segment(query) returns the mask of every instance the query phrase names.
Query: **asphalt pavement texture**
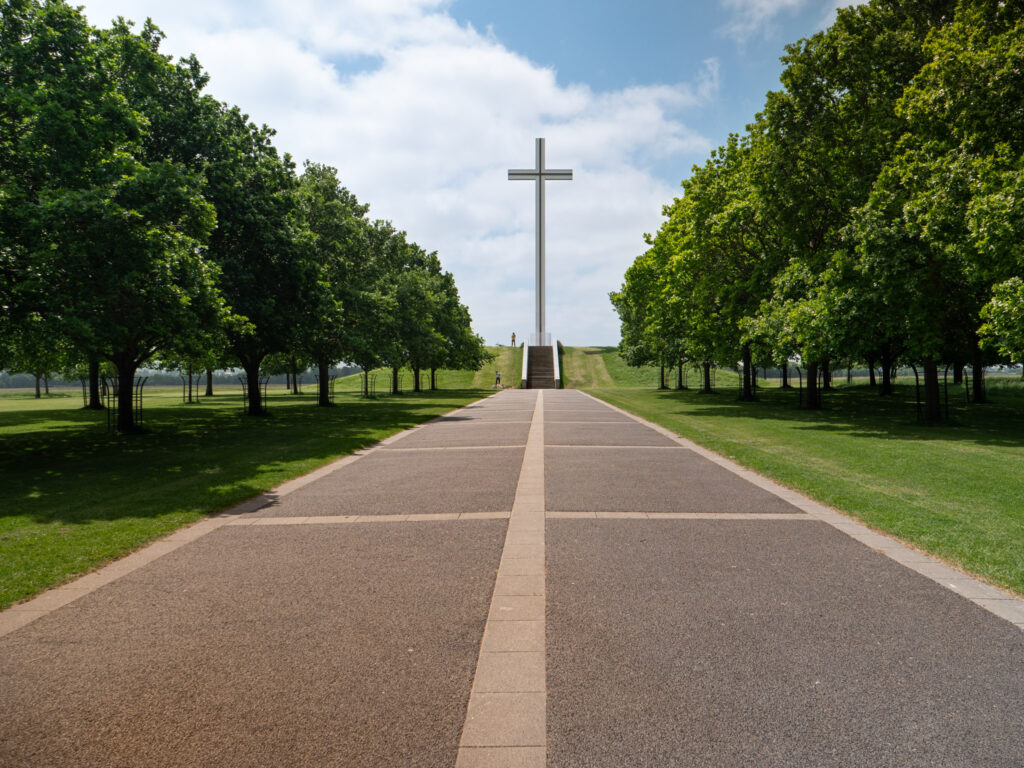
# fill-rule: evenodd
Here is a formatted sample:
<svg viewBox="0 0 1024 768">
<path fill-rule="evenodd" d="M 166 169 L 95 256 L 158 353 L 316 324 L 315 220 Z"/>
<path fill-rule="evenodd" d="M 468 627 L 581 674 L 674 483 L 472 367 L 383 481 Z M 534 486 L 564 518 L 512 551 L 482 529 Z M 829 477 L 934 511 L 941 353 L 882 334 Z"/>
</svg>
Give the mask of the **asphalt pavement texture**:
<svg viewBox="0 0 1024 768">
<path fill-rule="evenodd" d="M 546 537 L 547 764 L 552 767 L 697 766 L 1024 767 L 1024 632 L 610 407 L 578 392 L 548 390 L 543 394 L 545 505 L 548 511 L 716 513 L 716 519 L 548 519 Z M 454 766 L 508 522 L 503 519 L 428 519 L 435 513 L 511 511 L 537 393 L 512 389 L 422 426 L 249 514 L 258 524 L 222 527 L 0 638 L 0 767 L 233 766 Z M 794 518 L 750 517 L 782 511 Z"/>
</svg>

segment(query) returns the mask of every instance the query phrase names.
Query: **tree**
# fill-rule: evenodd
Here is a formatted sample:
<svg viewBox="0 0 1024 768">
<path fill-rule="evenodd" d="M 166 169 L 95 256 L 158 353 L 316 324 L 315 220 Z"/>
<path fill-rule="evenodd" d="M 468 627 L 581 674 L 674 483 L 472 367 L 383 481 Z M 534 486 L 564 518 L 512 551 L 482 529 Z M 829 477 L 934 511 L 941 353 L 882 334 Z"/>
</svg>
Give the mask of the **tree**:
<svg viewBox="0 0 1024 768">
<path fill-rule="evenodd" d="M 628 365 L 636 367 L 657 364 L 662 367 L 661 385 L 664 389 L 664 370 L 665 360 L 668 355 L 668 346 L 653 319 L 660 292 L 658 267 L 651 249 L 636 258 L 625 274 L 624 282 L 619 291 L 610 293 L 609 297 L 619 316 L 621 327 L 621 339 L 618 347 L 620 355 Z"/>
<path fill-rule="evenodd" d="M 396 294 L 398 307 L 398 331 L 405 356 L 413 372 L 413 391 L 420 391 L 420 374 L 424 367 L 428 369 L 444 360 L 446 340 L 440 330 L 438 320 L 442 302 L 441 268 L 436 253 L 428 253 L 415 244 L 410 244 L 408 265 L 399 275 Z"/>
<path fill-rule="evenodd" d="M 304 228 L 298 196 L 298 183 L 290 156 L 279 157 L 270 140 L 275 133 L 268 127 L 257 128 L 236 108 L 223 107 L 219 112 L 218 127 L 213 140 L 206 172 L 208 197 L 217 209 L 217 228 L 210 236 L 209 255 L 219 268 L 218 286 L 231 310 L 239 319 L 224 326 L 232 356 L 240 362 L 248 380 L 248 414 L 263 414 L 259 383 L 260 367 L 267 354 L 292 350 L 301 334 L 302 307 L 310 300 L 317 282 L 317 270 L 312 252 L 312 238 Z"/>
<path fill-rule="evenodd" d="M 487 351 L 483 339 L 472 330 L 470 313 L 467 307 L 461 303 L 454 278 L 450 273 L 445 272 L 440 276 L 434 315 L 435 328 L 443 340 L 442 346 L 428 361 L 431 374 L 431 390 L 436 389 L 436 370 L 441 367 L 452 369 L 477 370 L 483 365 L 493 359 L 493 355 Z"/>
<path fill-rule="evenodd" d="M 312 247 L 319 272 L 310 300 L 304 307 L 304 315 L 301 325 L 302 345 L 317 367 L 319 379 L 318 406 L 329 406 L 329 371 L 332 364 L 351 358 L 359 344 L 354 334 L 359 325 L 349 315 L 366 310 L 361 297 L 370 288 L 363 282 L 367 276 L 363 263 L 366 258 L 365 216 L 370 206 L 360 204 L 354 195 L 339 183 L 335 169 L 324 165 L 306 162 L 300 181 L 299 198 L 306 226 L 312 234 Z"/>
<path fill-rule="evenodd" d="M 120 173 L 117 164 L 134 145 L 142 126 L 141 117 L 128 106 L 117 88 L 108 57 L 98 43 L 97 35 L 78 10 L 62 3 L 27 0 L 4 0 L 0 5 L 0 160 L 0 302 L 0 364 L 12 353 L 12 336 L 23 323 L 33 324 L 43 317 L 47 326 L 60 335 L 62 320 L 69 308 L 53 302 L 53 276 L 45 268 L 58 248 L 61 219 L 58 209 L 62 198 L 105 186 Z M 96 349 L 88 349 L 88 355 L 98 367 Z M 92 404 L 98 405 L 98 388 L 92 388 Z"/>
<path fill-rule="evenodd" d="M 866 203 L 878 174 L 891 157 L 896 140 L 906 131 L 906 123 L 895 107 L 904 90 L 928 59 L 922 44 L 931 30 L 947 20 L 954 3 L 931 0 L 875 0 L 867 5 L 841 10 L 833 27 L 787 48 L 782 91 L 770 93 L 759 121 L 765 133 L 763 172 L 757 177 L 769 218 L 777 223 L 781 244 L 790 265 L 778 272 L 772 297 L 764 304 L 762 329 L 777 329 L 792 342 L 806 345 L 795 350 L 808 365 L 808 383 L 813 388 L 818 367 L 837 354 L 872 354 L 865 346 L 892 346 L 891 328 L 908 329 L 905 322 L 870 311 L 847 313 L 845 306 L 871 305 L 900 311 L 901 303 L 888 303 L 891 297 L 861 296 L 860 291 L 873 283 L 856 279 L 868 270 L 855 270 L 843 261 L 855 261 L 865 254 L 845 232 L 853 210 Z M 816 391 L 809 389 L 808 407 L 820 407 Z M 864 329 L 864 320 L 878 318 L 878 328 Z"/>
<path fill-rule="evenodd" d="M 1015 363 L 1024 363 L 1024 279 L 1016 277 L 994 286 L 992 298 L 981 311 L 981 316 L 985 322 L 979 330 L 985 342 L 997 348 L 1000 354 L 1004 355 Z"/>
<path fill-rule="evenodd" d="M 1024 86 L 1019 75 L 1024 62 L 1024 14 L 1019 4 L 964 0 L 957 4 L 955 18 L 929 36 L 924 48 L 930 59 L 900 100 L 899 109 L 909 127 L 893 165 L 901 180 L 906 234 L 915 238 L 956 276 L 959 306 L 957 334 L 973 365 L 975 403 L 985 400 L 982 376 L 985 362 L 975 329 L 980 323 L 980 310 L 991 297 L 991 287 L 1024 273 L 1024 255 L 1019 244 L 1024 236 L 1022 193 L 1024 189 L 1024 117 L 1005 106 L 1024 100 Z"/>
<path fill-rule="evenodd" d="M 70 352 L 66 339 L 62 339 L 51 322 L 36 314 L 32 314 L 23 319 L 17 326 L 11 341 L 12 347 L 6 367 L 11 371 L 26 372 L 35 378 L 35 396 L 38 400 L 41 396 L 41 382 L 46 382 L 48 395 L 48 380 L 65 366 Z"/>
<path fill-rule="evenodd" d="M 132 397 L 135 372 L 160 346 L 197 331 L 204 321 L 214 321 L 224 311 L 214 284 L 217 270 L 203 257 L 202 245 L 214 223 L 214 211 L 202 196 L 203 178 L 173 158 L 149 151 L 161 124 L 152 118 L 161 97 L 169 97 L 171 83 L 198 91 L 203 82 L 199 72 L 185 65 L 174 65 L 158 53 L 161 33 L 149 24 L 137 35 L 120 20 L 109 32 L 94 34 L 68 14 L 59 17 L 76 30 L 77 49 L 67 53 L 64 69 L 87 68 L 99 84 L 86 93 L 99 93 L 105 100 L 92 103 L 93 115 L 72 114 L 81 135 L 72 137 L 81 151 L 52 145 L 53 158 L 43 150 L 35 172 L 51 166 L 47 183 L 24 197 L 38 229 L 30 239 L 28 293 L 40 298 L 41 314 L 56 319 L 61 332 L 80 348 L 110 360 L 117 369 L 119 384 L 118 430 L 134 432 Z M 99 127 L 90 126 L 86 117 L 95 117 Z M 117 119 L 108 118 L 105 110 L 114 110 Z"/>
<path fill-rule="evenodd" d="M 733 134 L 726 145 L 713 152 L 710 160 L 702 167 L 694 167 L 692 177 L 683 183 L 685 194 L 668 209 L 669 221 L 655 240 L 669 252 L 663 301 L 673 301 L 685 317 L 690 355 L 703 354 L 708 359 L 742 360 L 743 399 L 753 399 L 753 340 L 744 334 L 744 320 L 756 312 L 778 267 L 780 250 L 774 229 L 766 219 L 752 176 L 759 148 L 751 139 L 743 140 Z"/>
</svg>

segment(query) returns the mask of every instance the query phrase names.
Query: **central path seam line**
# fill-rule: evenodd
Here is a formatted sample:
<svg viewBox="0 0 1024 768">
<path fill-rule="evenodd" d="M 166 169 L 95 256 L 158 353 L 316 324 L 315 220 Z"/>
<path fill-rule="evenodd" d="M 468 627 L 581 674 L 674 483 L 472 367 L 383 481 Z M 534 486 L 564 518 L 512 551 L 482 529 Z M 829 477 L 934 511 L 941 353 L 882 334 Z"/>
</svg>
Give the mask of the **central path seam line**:
<svg viewBox="0 0 1024 768">
<path fill-rule="evenodd" d="M 505 766 L 520 768 L 544 768 L 546 761 L 545 560 L 544 433 L 543 391 L 538 393 L 488 617 L 485 625 L 455 768 L 479 768 Z"/>
</svg>

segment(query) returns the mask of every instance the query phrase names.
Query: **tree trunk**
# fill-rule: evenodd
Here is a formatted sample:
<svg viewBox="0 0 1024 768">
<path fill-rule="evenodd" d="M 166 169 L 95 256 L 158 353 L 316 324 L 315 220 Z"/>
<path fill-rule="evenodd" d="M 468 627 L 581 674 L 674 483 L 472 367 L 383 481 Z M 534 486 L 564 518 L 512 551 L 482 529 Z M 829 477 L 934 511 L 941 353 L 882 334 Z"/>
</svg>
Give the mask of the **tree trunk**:
<svg viewBox="0 0 1024 768">
<path fill-rule="evenodd" d="M 392 372 L 392 386 L 391 388 L 392 394 L 399 394 L 399 368 L 394 366 L 391 368 Z"/>
<path fill-rule="evenodd" d="M 832 379 L 831 370 L 831 362 L 828 358 L 821 362 L 822 391 L 827 391 L 831 390 Z"/>
<path fill-rule="evenodd" d="M 847 385 L 851 385 L 852 383 L 852 366 L 848 366 L 847 371 L 846 381 Z"/>
<path fill-rule="evenodd" d="M 329 395 L 329 376 L 330 364 L 326 361 L 318 361 L 318 400 L 317 405 L 321 407 L 328 407 L 332 405 Z"/>
<path fill-rule="evenodd" d="M 789 382 L 788 365 L 788 361 L 784 361 L 780 368 L 781 374 L 781 388 L 786 389 L 792 388 Z"/>
<path fill-rule="evenodd" d="M 681 360 L 678 365 L 677 374 L 677 390 L 683 390 L 683 364 Z"/>
<path fill-rule="evenodd" d="M 815 362 L 809 362 L 806 367 L 807 378 L 806 397 L 804 407 L 808 410 L 818 410 L 822 408 L 822 400 L 821 391 L 818 387 L 818 382 L 819 364 Z"/>
<path fill-rule="evenodd" d="M 742 376 L 742 389 L 741 400 L 754 400 L 752 385 L 752 374 L 751 351 L 749 345 L 744 345 L 741 352 L 743 369 Z"/>
<path fill-rule="evenodd" d="M 875 362 L 873 358 L 869 358 L 867 361 L 868 370 L 869 372 L 869 385 L 871 388 L 875 388 L 877 384 L 876 380 L 874 364 Z"/>
<path fill-rule="evenodd" d="M 50 395 L 49 386 L 49 379 L 48 374 L 44 373 L 43 378 L 45 394 Z"/>
<path fill-rule="evenodd" d="M 286 392 L 290 390 L 291 388 L 291 376 L 290 372 L 286 371 L 286 382 L 285 386 Z"/>
<path fill-rule="evenodd" d="M 925 399 L 924 414 L 926 423 L 939 423 L 942 417 L 941 408 L 940 390 L 938 378 L 937 361 L 933 360 L 924 360 L 923 365 Z"/>
<path fill-rule="evenodd" d="M 89 402 L 87 408 L 95 410 L 102 410 L 104 407 L 100 394 L 99 369 L 99 360 L 93 357 L 89 362 Z"/>
<path fill-rule="evenodd" d="M 369 397 L 369 371 L 364 369 L 363 374 L 363 397 Z"/>
<path fill-rule="evenodd" d="M 664 390 L 668 388 L 665 382 L 665 366 L 661 365 L 659 369 L 659 390 Z"/>
<path fill-rule="evenodd" d="M 247 377 L 248 400 L 249 407 L 248 411 L 249 415 L 253 416 L 264 415 L 265 411 L 263 407 L 261 390 L 260 385 L 260 364 L 263 358 L 260 356 L 255 356 L 242 359 L 243 367 Z"/>
<path fill-rule="evenodd" d="M 212 397 L 214 393 L 213 390 L 213 369 L 206 369 L 206 386 L 205 397 Z"/>
<path fill-rule="evenodd" d="M 893 395 L 893 383 L 892 368 L 893 368 L 891 356 L 887 354 L 883 354 L 881 359 L 882 367 L 882 383 L 880 393 L 882 396 Z"/>
<path fill-rule="evenodd" d="M 972 354 L 972 402 L 978 404 L 987 402 L 984 385 L 984 368 L 982 350 L 976 344 Z"/>
<path fill-rule="evenodd" d="M 965 364 L 963 360 L 957 360 L 953 362 L 953 385 L 963 385 L 963 371 Z"/>
<path fill-rule="evenodd" d="M 436 382 L 436 373 L 437 369 L 433 366 L 430 370 L 430 387 L 431 391 L 435 391 L 437 389 Z M 513 347 L 515 346 L 513 341 Z"/>
<path fill-rule="evenodd" d="M 413 369 L 414 382 L 414 386 L 413 391 L 417 393 L 421 392 L 420 383 L 420 369 L 418 366 L 414 366 Z"/>
<path fill-rule="evenodd" d="M 704 393 L 712 393 L 711 374 L 711 363 L 706 361 L 703 365 Z"/>
<path fill-rule="evenodd" d="M 117 400 L 118 404 L 117 421 L 117 431 L 127 435 L 138 431 L 134 421 L 134 383 L 136 367 L 134 360 L 115 361 L 118 378 L 118 389 Z"/>
<path fill-rule="evenodd" d="M 190 365 L 187 369 L 188 387 L 188 402 L 190 405 L 193 401 L 193 370 Z"/>
<path fill-rule="evenodd" d="M 297 369 L 297 362 L 294 357 L 288 359 L 291 368 L 292 386 L 292 394 L 296 395 L 300 394 L 298 380 L 299 376 L 299 372 Z"/>
<path fill-rule="evenodd" d="M 41 396 L 41 374 L 33 374 L 35 379 L 35 398 L 40 400 Z"/>
</svg>

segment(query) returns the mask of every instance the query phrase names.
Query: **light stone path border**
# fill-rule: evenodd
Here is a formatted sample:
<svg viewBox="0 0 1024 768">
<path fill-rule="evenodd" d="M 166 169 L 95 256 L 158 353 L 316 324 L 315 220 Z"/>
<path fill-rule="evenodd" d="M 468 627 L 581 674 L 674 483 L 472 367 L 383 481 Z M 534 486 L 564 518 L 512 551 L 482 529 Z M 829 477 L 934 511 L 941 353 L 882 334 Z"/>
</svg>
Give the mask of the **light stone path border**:
<svg viewBox="0 0 1024 768">
<path fill-rule="evenodd" d="M 208 517 L 157 540 L 128 555 L 63 585 L 50 589 L 31 599 L 0 611 L 0 638 L 96 590 L 213 531 L 225 526 L 256 524 L 256 519 L 238 517 L 259 510 L 271 502 L 325 477 L 365 456 L 384 448 L 463 408 L 479 405 L 486 397 L 392 435 L 368 447 L 356 451 L 306 474 L 288 481 L 268 492 L 252 498 L 213 516 Z M 368 522 L 383 517 L 391 518 L 388 522 L 406 521 L 410 515 L 391 516 L 341 516 L 359 518 L 358 520 L 340 519 L 336 522 Z M 507 513 L 466 513 L 462 518 L 471 520 L 473 515 L 507 517 Z M 293 518 L 310 523 L 311 518 Z M 314 518 L 313 522 L 321 522 L 323 518 Z"/>
<path fill-rule="evenodd" d="M 549 519 L 641 519 L 662 520 L 673 519 L 696 520 L 779 520 L 812 521 L 817 520 L 804 513 L 716 513 L 712 512 L 700 513 L 662 512 L 580 511 L 548 511 L 545 517 Z"/>
<path fill-rule="evenodd" d="M 933 557 L 916 550 L 895 538 L 875 530 L 854 519 L 775 482 L 685 438 L 681 437 L 661 426 L 579 390 L 585 396 L 631 418 L 751 483 L 756 486 L 773 494 L 801 510 L 814 519 L 825 522 L 863 544 L 969 600 L 993 614 L 1012 623 L 1024 632 L 1024 600 L 985 583 Z M 768 515 L 759 515 L 758 519 L 768 519 Z"/>
<path fill-rule="evenodd" d="M 544 394 L 539 390 L 489 612 L 485 626 L 455 767 L 461 768 L 543 768 L 546 764 L 547 723 L 546 718 L 545 585 Z"/>
</svg>

